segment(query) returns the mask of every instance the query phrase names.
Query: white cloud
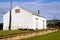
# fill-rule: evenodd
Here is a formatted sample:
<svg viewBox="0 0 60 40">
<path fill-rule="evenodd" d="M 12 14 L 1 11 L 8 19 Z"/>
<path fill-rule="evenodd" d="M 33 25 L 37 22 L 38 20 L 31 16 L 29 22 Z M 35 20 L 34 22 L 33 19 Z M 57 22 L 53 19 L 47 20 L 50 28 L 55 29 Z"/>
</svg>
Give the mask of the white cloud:
<svg viewBox="0 0 60 40">
<path fill-rule="evenodd" d="M 33 2 L 13 2 L 13 7 L 15 7 L 15 6 L 22 6 L 30 10 L 37 12 L 38 8 L 43 16 L 44 15 L 47 19 L 52 19 L 52 18 L 50 18 L 51 16 L 56 15 L 60 19 L 59 16 L 60 16 L 60 2 L 52 2 L 52 3 L 42 3 L 43 2 L 38 0 L 38 1 L 33 1 Z M 8 11 L 7 9 L 9 9 L 9 7 L 10 5 L 9 5 L 9 2 L 7 2 L 7 3 L 5 2 L 5 3 L 0 3 L 1 6 L 0 6 L 0 10 L 2 8 L 7 10 L 2 10 L 2 11 Z M 57 14 L 57 15 L 56 14 Z M 58 15 L 59 14 L 59 15 Z"/>
</svg>

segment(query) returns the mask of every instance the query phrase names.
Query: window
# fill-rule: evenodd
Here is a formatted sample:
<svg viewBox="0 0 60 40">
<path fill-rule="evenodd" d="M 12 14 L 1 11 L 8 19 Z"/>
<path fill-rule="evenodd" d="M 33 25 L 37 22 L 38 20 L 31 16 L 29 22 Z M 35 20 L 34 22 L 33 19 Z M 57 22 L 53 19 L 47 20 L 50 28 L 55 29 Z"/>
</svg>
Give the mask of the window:
<svg viewBox="0 0 60 40">
<path fill-rule="evenodd" d="M 15 9 L 15 13 L 20 13 L 20 9 Z"/>
<path fill-rule="evenodd" d="M 38 20 L 38 18 L 35 19 Z"/>
</svg>

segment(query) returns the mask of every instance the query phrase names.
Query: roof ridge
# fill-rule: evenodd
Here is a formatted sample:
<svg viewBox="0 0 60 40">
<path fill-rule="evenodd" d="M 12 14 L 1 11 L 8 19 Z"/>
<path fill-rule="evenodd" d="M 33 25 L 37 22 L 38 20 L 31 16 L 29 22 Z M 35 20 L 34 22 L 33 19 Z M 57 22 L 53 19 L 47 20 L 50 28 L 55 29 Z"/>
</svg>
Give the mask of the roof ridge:
<svg viewBox="0 0 60 40">
<path fill-rule="evenodd" d="M 20 7 L 32 13 L 32 15 L 34 15 L 45 18 L 45 17 L 33 11 L 29 10 L 28 9 L 21 6 L 17 6 Z"/>
</svg>

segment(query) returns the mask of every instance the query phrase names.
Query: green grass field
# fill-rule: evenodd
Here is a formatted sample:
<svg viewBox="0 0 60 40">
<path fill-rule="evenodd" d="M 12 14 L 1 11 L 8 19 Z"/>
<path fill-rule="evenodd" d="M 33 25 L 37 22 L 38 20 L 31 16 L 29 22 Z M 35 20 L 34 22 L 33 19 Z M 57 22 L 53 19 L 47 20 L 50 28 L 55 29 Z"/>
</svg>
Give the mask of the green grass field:
<svg viewBox="0 0 60 40">
<path fill-rule="evenodd" d="M 7 30 L 3 31 L 4 30 L 0 30 L 0 36 L 6 36 L 12 34 L 22 33 L 29 32 L 33 32 L 30 30 L 10 30 L 12 31 Z"/>
<path fill-rule="evenodd" d="M 60 40 L 60 30 L 59 30 L 56 32 L 50 33 L 38 36 L 28 38 L 22 39 L 20 40 Z"/>
</svg>

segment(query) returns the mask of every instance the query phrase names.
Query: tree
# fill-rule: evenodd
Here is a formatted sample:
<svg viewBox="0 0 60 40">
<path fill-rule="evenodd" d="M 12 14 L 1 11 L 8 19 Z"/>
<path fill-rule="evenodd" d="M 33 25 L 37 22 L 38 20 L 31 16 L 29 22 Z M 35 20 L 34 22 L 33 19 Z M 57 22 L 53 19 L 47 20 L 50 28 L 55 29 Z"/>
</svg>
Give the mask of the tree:
<svg viewBox="0 0 60 40">
<path fill-rule="evenodd" d="M 4 29 L 3 28 L 3 23 L 0 23 L 0 30 Z"/>
<path fill-rule="evenodd" d="M 49 28 L 53 27 L 53 23 L 52 25 L 51 23 L 46 26 Z"/>
<path fill-rule="evenodd" d="M 58 22 L 57 26 L 58 24 L 58 28 L 60 28 L 60 22 Z"/>
</svg>

